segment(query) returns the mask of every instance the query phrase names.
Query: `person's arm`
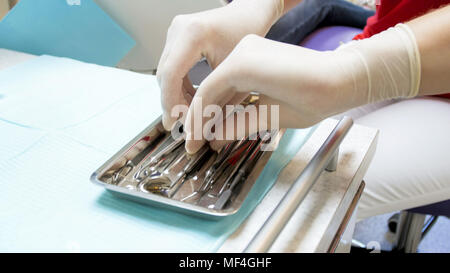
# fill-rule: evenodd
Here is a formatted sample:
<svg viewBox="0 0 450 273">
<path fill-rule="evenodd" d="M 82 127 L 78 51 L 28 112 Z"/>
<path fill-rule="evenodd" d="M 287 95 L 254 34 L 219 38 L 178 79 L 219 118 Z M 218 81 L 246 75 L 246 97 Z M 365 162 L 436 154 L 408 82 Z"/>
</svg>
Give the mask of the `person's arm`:
<svg viewBox="0 0 450 273">
<path fill-rule="evenodd" d="M 383 100 L 402 97 L 412 97 L 420 95 L 436 95 L 450 92 L 450 5 L 418 17 L 402 26 L 389 29 L 368 39 L 351 43 L 338 49 L 335 58 L 342 67 L 340 74 L 345 86 L 350 87 L 352 83 L 359 88 L 346 88 L 349 92 L 345 95 L 355 101 L 352 107 Z M 366 95 L 367 99 L 362 96 Z"/>
<path fill-rule="evenodd" d="M 262 103 L 280 105 L 280 127 L 308 127 L 328 117 L 368 103 L 395 98 L 446 93 L 450 91 L 450 5 L 407 23 L 390 29 L 365 40 L 355 41 L 341 47 L 334 51 L 320 52 L 272 41 L 255 35 L 246 36 L 229 55 L 202 83 L 193 98 L 202 98 L 203 109 L 208 105 L 218 105 L 222 107 L 228 104 L 237 104 L 235 98 L 250 91 L 259 91 L 262 96 Z M 196 105 L 191 103 L 184 126 L 188 136 L 202 135 L 202 126 L 194 126 L 194 110 Z M 187 138 L 186 147 L 189 152 L 194 153 L 205 143 L 204 139 L 194 140 Z M 210 119 L 203 118 L 202 123 L 206 124 Z"/>
<path fill-rule="evenodd" d="M 407 23 L 415 34 L 421 57 L 421 82 L 419 91 L 419 95 L 429 95 L 446 93 L 450 93 L 450 5 L 417 18 Z"/>
</svg>

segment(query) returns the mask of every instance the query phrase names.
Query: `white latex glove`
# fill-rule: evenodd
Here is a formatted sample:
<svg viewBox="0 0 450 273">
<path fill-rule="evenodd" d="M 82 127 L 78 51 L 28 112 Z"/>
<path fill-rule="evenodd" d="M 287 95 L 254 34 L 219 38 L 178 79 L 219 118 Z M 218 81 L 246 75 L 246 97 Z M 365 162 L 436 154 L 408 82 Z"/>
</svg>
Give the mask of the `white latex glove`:
<svg viewBox="0 0 450 273">
<path fill-rule="evenodd" d="M 411 29 L 406 24 L 400 24 L 374 36 L 369 39 L 353 41 L 338 48 L 335 52 L 337 62 L 342 63 L 341 68 L 342 77 L 347 80 L 346 84 L 346 88 L 352 91 L 351 98 L 357 98 L 360 100 L 359 105 L 395 98 L 408 98 L 417 96 L 420 87 L 421 73 L 420 53 L 415 36 Z"/>
<path fill-rule="evenodd" d="M 157 78 L 162 92 L 163 124 L 166 129 L 170 130 L 178 117 L 171 117 L 171 111 L 175 105 L 189 105 L 195 91 L 187 76 L 188 71 L 204 56 L 213 69 L 218 66 L 244 36 L 251 33 L 265 35 L 276 20 L 281 16 L 283 9 L 283 0 L 235 0 L 231 4 L 220 8 L 192 14 L 176 16 L 172 22 L 167 34 L 167 40 L 157 70 Z"/>
<path fill-rule="evenodd" d="M 369 39 L 353 42 L 334 51 L 321 52 L 276 42 L 253 35 L 246 36 L 220 65 L 203 81 L 193 98 L 202 98 L 203 109 L 208 105 L 215 104 L 223 107 L 227 104 L 235 104 L 236 95 L 256 90 L 262 94 L 260 104 L 280 104 L 280 128 L 299 128 L 308 127 L 326 118 L 354 107 L 381 100 L 400 97 L 412 97 L 417 95 L 420 81 L 420 56 L 414 36 L 406 25 L 399 25 Z M 203 126 L 194 126 L 194 102 L 188 112 L 185 127 L 187 135 L 186 149 L 191 153 L 195 152 L 204 144 L 205 140 L 193 140 L 194 135 L 202 135 Z M 218 148 L 224 141 L 212 142 L 213 148 Z M 206 124 L 209 118 L 203 118 L 202 123 Z M 255 133 L 247 130 L 246 134 Z"/>
</svg>

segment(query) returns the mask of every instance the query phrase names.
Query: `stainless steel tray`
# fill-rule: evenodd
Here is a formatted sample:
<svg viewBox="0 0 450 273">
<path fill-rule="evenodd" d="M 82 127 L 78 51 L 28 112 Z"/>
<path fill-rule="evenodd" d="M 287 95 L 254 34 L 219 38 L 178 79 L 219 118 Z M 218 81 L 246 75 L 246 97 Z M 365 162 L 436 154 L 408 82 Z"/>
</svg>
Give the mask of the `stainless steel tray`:
<svg viewBox="0 0 450 273">
<path fill-rule="evenodd" d="M 252 187 L 255 183 L 271 155 L 271 151 L 258 151 L 261 140 L 236 142 L 229 145 L 228 152 L 223 150 L 219 153 L 213 151 L 206 147 L 200 151 L 202 156 L 188 156 L 182 144 L 178 144 L 163 128 L 160 117 L 126 145 L 92 174 L 91 181 L 105 188 L 118 196 L 143 203 L 210 219 L 217 219 L 234 214 L 239 210 Z M 172 152 L 168 153 L 159 161 L 154 161 L 155 155 L 171 145 L 175 147 Z M 281 130 L 272 136 L 271 145 L 277 145 L 285 130 Z M 222 164 L 222 169 L 217 169 L 217 164 L 224 162 L 230 162 L 234 159 L 233 164 Z M 237 157 L 235 151 L 244 149 L 246 152 Z M 210 185 L 205 185 L 205 181 L 215 181 Z M 210 168 L 215 163 L 214 168 Z"/>
</svg>

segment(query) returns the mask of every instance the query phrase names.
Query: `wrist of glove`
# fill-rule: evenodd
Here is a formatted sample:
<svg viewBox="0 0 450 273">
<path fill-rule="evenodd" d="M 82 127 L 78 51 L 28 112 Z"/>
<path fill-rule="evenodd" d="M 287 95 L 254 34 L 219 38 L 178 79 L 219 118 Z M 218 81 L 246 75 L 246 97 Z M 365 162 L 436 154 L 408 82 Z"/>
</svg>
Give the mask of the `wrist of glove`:
<svg viewBox="0 0 450 273">
<path fill-rule="evenodd" d="M 398 24 L 398 25 L 365 40 L 353 41 L 340 47 L 332 53 L 339 70 L 342 86 L 339 88 L 348 94 L 340 100 L 346 99 L 342 104 L 347 104 L 348 108 L 389 99 L 398 98 L 411 98 L 417 96 L 419 90 L 421 75 L 421 70 L 420 55 L 417 43 L 414 34 L 408 26 L 404 24 Z"/>
<path fill-rule="evenodd" d="M 284 0 L 235 0 L 227 6 L 234 6 L 234 5 L 240 9 L 252 11 L 254 14 L 258 14 L 258 18 L 259 17 L 266 20 L 265 24 L 270 28 L 284 13 Z"/>
</svg>

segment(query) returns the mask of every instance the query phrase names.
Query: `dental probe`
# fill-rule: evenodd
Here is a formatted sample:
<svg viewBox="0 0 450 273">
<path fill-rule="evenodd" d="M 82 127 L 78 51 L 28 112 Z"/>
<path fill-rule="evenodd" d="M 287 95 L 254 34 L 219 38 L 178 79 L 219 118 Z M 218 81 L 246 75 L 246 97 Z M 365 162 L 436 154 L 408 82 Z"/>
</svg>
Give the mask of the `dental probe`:
<svg viewBox="0 0 450 273">
<path fill-rule="evenodd" d="M 247 162 L 243 164 L 239 170 L 231 183 L 231 184 L 225 182 L 224 187 L 230 184 L 229 188 L 222 193 L 221 193 L 219 198 L 214 205 L 214 209 L 221 210 L 226 204 L 230 198 L 236 185 L 245 179 L 247 175 L 251 172 L 255 165 L 258 160 L 264 152 L 261 149 L 262 142 L 255 150 L 249 158 Z"/>
</svg>

